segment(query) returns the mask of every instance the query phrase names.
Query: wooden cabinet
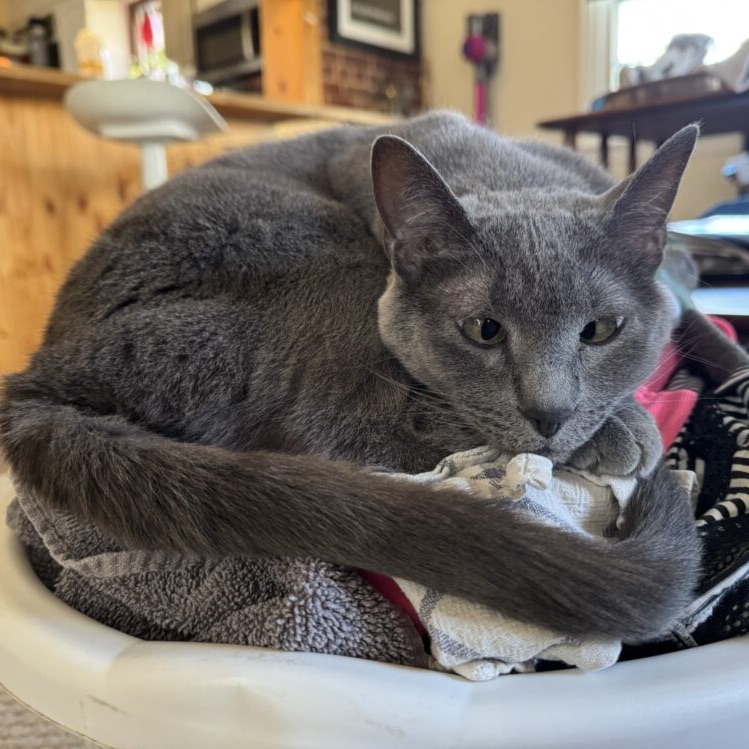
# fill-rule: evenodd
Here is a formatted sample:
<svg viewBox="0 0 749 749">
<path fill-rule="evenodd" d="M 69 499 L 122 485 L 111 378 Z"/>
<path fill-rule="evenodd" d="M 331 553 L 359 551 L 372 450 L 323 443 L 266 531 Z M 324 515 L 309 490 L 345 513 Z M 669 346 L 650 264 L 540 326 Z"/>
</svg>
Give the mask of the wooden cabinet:
<svg viewBox="0 0 749 749">
<path fill-rule="evenodd" d="M 263 60 L 263 93 L 271 99 L 317 105 L 323 102 L 322 60 L 319 0 L 265 0 L 261 5 L 261 45 Z"/>
</svg>

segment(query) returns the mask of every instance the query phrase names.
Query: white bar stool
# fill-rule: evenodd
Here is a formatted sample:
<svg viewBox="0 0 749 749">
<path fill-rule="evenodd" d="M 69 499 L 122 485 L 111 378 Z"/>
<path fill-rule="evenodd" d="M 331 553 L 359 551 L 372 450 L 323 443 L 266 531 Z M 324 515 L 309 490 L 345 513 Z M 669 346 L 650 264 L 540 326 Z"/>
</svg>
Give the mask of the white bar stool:
<svg viewBox="0 0 749 749">
<path fill-rule="evenodd" d="M 165 182 L 168 177 L 165 146 L 169 143 L 196 140 L 209 134 L 225 131 L 227 126 L 223 118 L 207 100 L 192 91 L 163 82 L 140 78 L 131 80 L 89 81 L 76 84 L 65 93 L 65 106 L 77 122 L 90 132 L 100 137 L 134 143 L 140 146 L 142 157 L 142 176 L 144 189 L 150 190 Z"/>
</svg>

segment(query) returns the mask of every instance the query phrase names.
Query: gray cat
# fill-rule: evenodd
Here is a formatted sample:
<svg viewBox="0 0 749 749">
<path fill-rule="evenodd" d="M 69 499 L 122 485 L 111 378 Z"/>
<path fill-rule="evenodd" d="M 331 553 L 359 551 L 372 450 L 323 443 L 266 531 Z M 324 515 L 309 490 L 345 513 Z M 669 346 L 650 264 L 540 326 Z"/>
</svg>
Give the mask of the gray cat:
<svg viewBox="0 0 749 749">
<path fill-rule="evenodd" d="M 654 470 L 661 444 L 651 420 L 630 395 L 652 370 L 671 329 L 665 293 L 655 279 L 665 239 L 665 219 L 698 133 L 694 125 L 679 132 L 633 177 L 616 186 L 606 173 L 566 149 L 502 139 L 454 114 L 436 113 L 382 129 L 343 128 L 223 156 L 140 198 L 109 227 L 72 271 L 57 300 L 42 346 L 26 372 L 8 378 L 0 418 L 3 447 L 19 480 L 44 500 L 88 520 L 130 547 L 159 547 L 199 555 L 308 555 L 413 580 L 499 608 L 511 616 L 578 634 L 607 634 L 635 641 L 662 629 L 688 599 L 699 567 L 699 548 L 687 507 L 666 471 Z M 366 466 L 416 472 L 431 468 L 448 453 L 487 443 L 511 452 L 528 451 L 602 471 L 647 475 L 630 507 L 620 541 L 600 545 L 530 522 L 513 511 L 452 490 L 432 491 L 375 474 Z"/>
</svg>

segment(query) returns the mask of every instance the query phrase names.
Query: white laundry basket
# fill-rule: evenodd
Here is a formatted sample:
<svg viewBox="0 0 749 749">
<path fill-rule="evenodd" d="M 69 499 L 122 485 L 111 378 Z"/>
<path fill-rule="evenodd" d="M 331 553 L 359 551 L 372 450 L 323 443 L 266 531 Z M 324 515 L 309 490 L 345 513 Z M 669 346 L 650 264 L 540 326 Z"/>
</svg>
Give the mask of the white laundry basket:
<svg viewBox="0 0 749 749">
<path fill-rule="evenodd" d="M 285 653 L 246 647 L 185 643 L 145 642 L 98 624 L 60 602 L 38 582 L 13 534 L 2 524 L 0 531 L 0 683 L 16 697 L 47 718 L 98 743 L 120 749 L 370 749 L 496 749 L 502 747 L 604 748 L 691 747 L 719 746 L 724 749 L 749 747 L 749 639 L 741 638 L 689 651 L 621 664 L 601 673 L 584 674 L 574 670 L 503 677 L 489 683 L 469 683 L 459 677 L 335 656 Z M 2 514 L 11 496 L 8 484 L 0 489 Z"/>
</svg>

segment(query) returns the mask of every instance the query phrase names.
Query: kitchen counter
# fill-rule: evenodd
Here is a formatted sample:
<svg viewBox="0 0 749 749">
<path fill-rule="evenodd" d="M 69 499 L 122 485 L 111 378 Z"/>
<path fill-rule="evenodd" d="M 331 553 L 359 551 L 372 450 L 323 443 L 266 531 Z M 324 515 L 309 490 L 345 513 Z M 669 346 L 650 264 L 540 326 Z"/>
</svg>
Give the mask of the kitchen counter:
<svg viewBox="0 0 749 749">
<path fill-rule="evenodd" d="M 305 120 L 328 121 L 332 123 L 372 124 L 392 122 L 393 117 L 380 113 L 340 107 L 298 105 L 285 102 L 272 101 L 258 94 L 247 94 L 228 91 L 217 91 L 206 97 L 226 120 L 249 120 L 253 122 L 274 123 L 295 120 Z M 28 66 L 15 66 L 8 68 L 0 68 L 0 96 L 20 96 L 61 100 L 68 87 L 85 79 L 53 69 Z"/>
</svg>

